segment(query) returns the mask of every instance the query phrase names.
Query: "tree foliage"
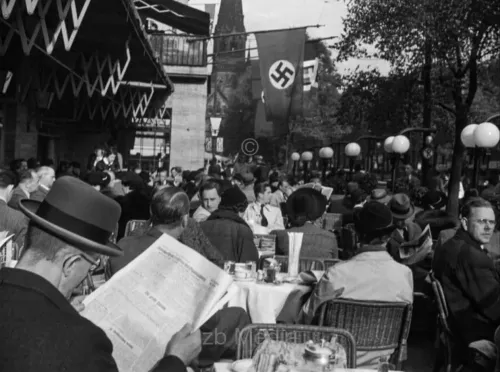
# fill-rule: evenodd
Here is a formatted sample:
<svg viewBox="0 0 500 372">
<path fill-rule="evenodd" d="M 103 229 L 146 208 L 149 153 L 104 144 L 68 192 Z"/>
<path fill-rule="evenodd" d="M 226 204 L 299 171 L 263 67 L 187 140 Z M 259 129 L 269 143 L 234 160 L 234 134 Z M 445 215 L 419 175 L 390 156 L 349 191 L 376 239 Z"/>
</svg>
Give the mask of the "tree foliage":
<svg viewBox="0 0 500 372">
<path fill-rule="evenodd" d="M 329 48 L 322 42 L 316 42 L 314 45 L 314 54 L 319 60 L 319 65 L 317 79 L 318 86 L 309 92 L 304 92 L 304 115 L 291 121 L 290 126 L 292 136 L 296 139 L 303 137 L 319 143 L 328 142 L 332 138 L 341 136 L 350 131 L 350 127 L 343 127 L 337 122 L 336 115 L 338 108 L 340 97 L 338 89 L 341 83 L 339 74 L 337 73 Z"/>
<path fill-rule="evenodd" d="M 478 76 L 481 62 L 498 56 L 500 52 L 500 23 L 498 19 L 500 12 L 500 2 L 496 0 L 426 0 L 419 2 L 396 0 L 373 1 L 369 0 L 353 0 L 348 3 L 348 14 L 344 21 L 344 32 L 338 44 L 339 59 L 368 54 L 363 45 L 369 44 L 375 46 L 377 50 L 376 56 L 388 60 L 399 70 L 411 72 L 419 70 L 424 65 L 426 48 L 423 46 L 428 45 L 432 60 L 432 68 L 438 70 L 441 95 L 436 94 L 433 98 L 434 102 L 454 117 L 455 135 L 454 156 L 451 175 L 448 207 L 451 213 L 457 213 L 459 184 L 462 167 L 464 148 L 460 140 L 460 132 L 468 124 L 469 116 L 478 88 Z"/>
</svg>

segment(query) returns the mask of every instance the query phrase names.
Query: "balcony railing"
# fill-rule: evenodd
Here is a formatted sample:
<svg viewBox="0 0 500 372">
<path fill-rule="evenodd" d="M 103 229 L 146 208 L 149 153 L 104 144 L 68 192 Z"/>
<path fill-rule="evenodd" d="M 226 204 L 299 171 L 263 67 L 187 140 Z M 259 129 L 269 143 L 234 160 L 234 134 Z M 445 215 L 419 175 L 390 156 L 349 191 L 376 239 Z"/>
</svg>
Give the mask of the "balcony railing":
<svg viewBox="0 0 500 372">
<path fill-rule="evenodd" d="M 204 40 L 188 41 L 196 38 L 192 36 L 182 35 L 158 34 L 150 34 L 149 37 L 151 44 L 156 55 L 164 65 L 177 66 L 196 66 L 203 67 L 207 65 L 207 58 L 206 41 Z"/>
</svg>

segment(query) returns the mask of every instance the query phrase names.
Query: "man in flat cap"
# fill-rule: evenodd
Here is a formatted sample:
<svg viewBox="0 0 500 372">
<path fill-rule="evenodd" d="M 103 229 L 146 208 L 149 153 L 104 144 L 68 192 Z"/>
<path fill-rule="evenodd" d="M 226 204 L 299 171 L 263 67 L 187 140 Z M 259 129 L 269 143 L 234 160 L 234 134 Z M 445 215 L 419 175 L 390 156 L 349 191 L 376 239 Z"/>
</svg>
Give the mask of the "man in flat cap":
<svg viewBox="0 0 500 372">
<path fill-rule="evenodd" d="M 113 346 L 104 331 L 79 314 L 69 301 L 74 290 L 99 264 L 99 255 L 112 256 L 122 255 L 117 246 L 109 242 L 109 238 L 118 221 L 121 211 L 117 203 L 78 179 L 66 176 L 56 181 L 43 202 L 27 199 L 20 201 L 20 209 L 30 220 L 26 236 L 25 248 L 16 268 L 3 268 L 0 273 L 0 370 L 12 372 L 53 372 L 57 371 L 80 372 L 119 371 L 112 356 Z M 188 325 L 172 338 L 165 351 L 165 355 L 153 370 L 184 372 L 188 364 L 197 356 L 201 349 L 201 336 L 199 331 L 193 333 Z"/>
</svg>

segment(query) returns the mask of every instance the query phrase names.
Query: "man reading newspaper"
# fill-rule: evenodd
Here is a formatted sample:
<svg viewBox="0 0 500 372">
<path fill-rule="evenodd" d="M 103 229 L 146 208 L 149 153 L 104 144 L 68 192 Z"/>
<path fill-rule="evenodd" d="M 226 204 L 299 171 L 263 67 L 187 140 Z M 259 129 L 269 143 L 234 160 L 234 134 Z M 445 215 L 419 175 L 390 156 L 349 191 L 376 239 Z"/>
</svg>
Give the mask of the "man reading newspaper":
<svg viewBox="0 0 500 372">
<path fill-rule="evenodd" d="M 190 248 L 177 242 L 187 224 L 190 203 L 187 194 L 178 188 L 172 187 L 157 192 L 153 197 L 150 208 L 153 227 L 142 235 L 126 237 L 119 242 L 119 246 L 123 249 L 124 255 L 120 257 L 114 257 L 110 260 L 113 273 L 113 279 L 121 274 L 124 281 L 131 278 L 139 269 L 129 267 L 148 254 L 155 258 L 155 267 L 151 262 L 151 269 L 140 269 L 149 272 L 157 270 L 158 274 L 164 282 L 173 283 L 171 288 L 164 288 L 160 296 L 165 296 L 169 290 L 172 294 L 171 300 L 173 304 L 168 310 L 175 312 L 175 304 L 181 303 L 186 309 L 182 315 L 186 316 L 186 312 L 193 312 L 193 317 L 198 317 L 200 312 L 205 312 L 211 310 L 210 298 L 205 300 L 201 298 L 191 306 L 189 295 L 199 290 L 198 284 L 203 285 L 198 279 L 202 276 L 208 279 L 212 274 L 216 283 L 213 287 L 221 287 L 224 293 L 224 283 L 230 285 L 233 281 L 228 275 Z M 203 346 L 199 358 L 199 366 L 209 366 L 223 358 L 236 358 L 238 330 L 242 330 L 250 321 L 249 317 L 243 309 L 235 307 L 221 309 L 211 316 L 201 326 L 203 338 Z M 173 256 L 166 260 L 165 255 Z M 164 234 L 171 238 L 164 239 Z M 122 275 L 126 270 L 131 271 Z M 179 253 L 174 252 L 177 247 Z"/>
<path fill-rule="evenodd" d="M 87 372 L 117 372 L 118 368 L 114 358 L 112 344 L 102 329 L 80 315 L 68 300 L 75 289 L 98 264 L 100 255 L 115 256 L 122 254 L 116 245 L 109 243 L 109 239 L 118 221 L 121 210 L 117 203 L 74 177 L 61 177 L 53 185 L 43 202 L 26 199 L 20 201 L 20 208 L 30 219 L 26 237 L 25 248 L 16 268 L 3 268 L 0 272 L 0 334 L 0 369 L 4 371 L 36 372 L 72 371 Z M 198 354 L 201 348 L 200 331 L 193 332 L 187 325 L 173 336 L 162 352 L 153 371 L 186 372 L 186 367 Z"/>
</svg>

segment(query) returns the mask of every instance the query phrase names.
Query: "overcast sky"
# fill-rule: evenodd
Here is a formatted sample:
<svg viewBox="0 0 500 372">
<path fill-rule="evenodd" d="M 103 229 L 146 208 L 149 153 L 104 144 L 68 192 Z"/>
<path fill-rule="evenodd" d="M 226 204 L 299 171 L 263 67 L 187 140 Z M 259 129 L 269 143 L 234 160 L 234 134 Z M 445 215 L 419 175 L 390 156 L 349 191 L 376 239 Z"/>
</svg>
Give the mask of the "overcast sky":
<svg viewBox="0 0 500 372">
<path fill-rule="evenodd" d="M 334 36 L 340 36 L 343 28 L 342 23 L 342 18 L 347 14 L 346 5 L 344 0 L 242 0 L 243 4 L 245 20 L 245 26 L 247 31 L 253 31 L 296 27 L 320 24 L 326 26 L 319 28 L 310 28 L 307 30 L 310 36 L 314 38 L 318 38 Z M 388 72 L 389 66 L 387 62 L 379 60 L 351 60 L 337 65 L 339 72 L 343 73 L 349 70 L 353 70 L 358 66 L 364 69 L 376 67 L 384 74 Z M 256 46 L 255 41 L 252 34 L 251 39 L 252 46 Z M 331 45 L 334 40 L 327 40 L 326 43 Z"/>
</svg>

